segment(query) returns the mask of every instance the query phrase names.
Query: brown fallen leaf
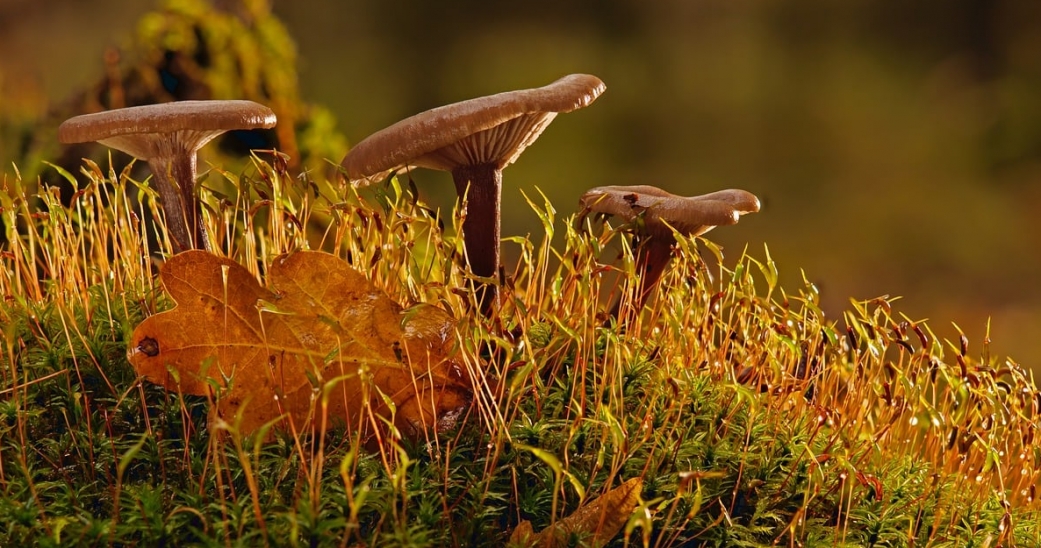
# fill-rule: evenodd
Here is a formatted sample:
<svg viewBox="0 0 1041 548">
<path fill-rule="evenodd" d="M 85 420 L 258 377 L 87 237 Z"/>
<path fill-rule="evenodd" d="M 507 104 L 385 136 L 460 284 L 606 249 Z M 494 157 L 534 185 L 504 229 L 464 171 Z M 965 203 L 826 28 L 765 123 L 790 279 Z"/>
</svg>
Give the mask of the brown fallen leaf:
<svg viewBox="0 0 1041 548">
<path fill-rule="evenodd" d="M 371 285 L 364 276 L 336 257 L 323 252 L 302 251 L 276 257 L 268 272 L 266 289 L 239 263 L 203 251 L 188 251 L 170 258 L 160 272 L 164 286 L 177 305 L 174 309 L 149 317 L 134 329 L 128 355 L 135 370 L 149 381 L 186 394 L 203 395 L 219 391 L 215 415 L 231 423 L 242 408 L 241 432 L 248 433 L 286 413 L 296 428 L 322 429 L 343 420 L 352 431 L 367 431 L 380 421 L 367 410 L 389 419 L 393 413 L 395 423 L 406 435 L 415 436 L 422 430 L 442 423 L 468 404 L 472 387 L 452 358 L 454 321 L 443 310 L 424 304 L 406 310 Z M 328 398 L 324 420 L 320 403 L 323 392 Z"/>
<path fill-rule="evenodd" d="M 567 517 L 560 520 L 535 535 L 529 521 L 524 520 L 515 528 L 509 540 L 510 544 L 546 548 L 567 547 L 571 534 L 579 534 L 585 536 L 586 545 L 597 547 L 607 544 L 622 530 L 639 501 L 639 497 L 642 490 L 642 478 L 635 477 L 591 501 Z"/>
</svg>

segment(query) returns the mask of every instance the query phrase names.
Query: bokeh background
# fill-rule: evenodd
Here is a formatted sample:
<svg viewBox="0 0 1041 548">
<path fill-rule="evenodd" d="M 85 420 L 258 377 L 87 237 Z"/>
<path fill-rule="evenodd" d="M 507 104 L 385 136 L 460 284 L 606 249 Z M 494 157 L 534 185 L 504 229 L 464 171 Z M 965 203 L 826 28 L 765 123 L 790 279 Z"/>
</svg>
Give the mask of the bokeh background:
<svg viewBox="0 0 1041 548">
<path fill-rule="evenodd" d="M 851 297 L 904 296 L 897 309 L 913 320 L 927 318 L 940 336 L 955 337 L 954 321 L 971 337 L 970 351 L 979 352 L 986 324 L 991 318 L 991 351 L 1036 368 L 1041 360 L 1041 2 L 1029 0 L 760 0 L 534 0 L 518 3 L 477 1 L 275 0 L 273 7 L 298 45 L 300 96 L 329 108 L 350 143 L 399 119 L 440 104 L 511 89 L 540 86 L 572 71 L 596 74 L 607 83 L 607 92 L 588 109 L 561 116 L 504 176 L 504 236 L 538 230 L 537 218 L 524 206 L 519 189 L 541 188 L 563 214 L 572 210 L 584 188 L 608 184 L 653 184 L 688 196 L 734 186 L 760 195 L 764 211 L 710 234 L 734 258 L 745 246 L 762 258 L 764 242 L 781 268 L 781 285 L 797 292 L 804 275 L 821 289 L 826 311 L 837 319 Z M 105 47 L 128 41 L 140 16 L 155 5 L 139 0 L 0 0 L 0 109 L 36 111 L 71 94 L 103 72 Z M 448 177 L 422 171 L 414 176 L 432 202 L 448 208 L 454 195 Z M 1 173 L 9 173 L 13 151 L 0 149 Z"/>
</svg>

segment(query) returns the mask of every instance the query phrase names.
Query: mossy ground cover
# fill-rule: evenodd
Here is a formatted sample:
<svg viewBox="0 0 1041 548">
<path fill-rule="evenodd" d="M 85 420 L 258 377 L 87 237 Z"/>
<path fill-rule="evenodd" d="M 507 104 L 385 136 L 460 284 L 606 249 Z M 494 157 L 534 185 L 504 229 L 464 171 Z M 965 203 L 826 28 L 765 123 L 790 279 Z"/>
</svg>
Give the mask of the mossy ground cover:
<svg viewBox="0 0 1041 548">
<path fill-rule="evenodd" d="M 630 478 L 643 478 L 639 504 L 611 544 L 643 546 L 1032 546 L 1041 544 L 1036 497 L 1039 454 L 1034 439 L 1041 397 L 1029 373 L 1012 361 L 992 358 L 987 341 L 939 340 L 924 322 L 905 316 L 894 298 L 852 301 L 841 318 L 825 318 L 816 287 L 803 281 L 781 283 L 767 250 L 721 250 L 707 240 L 679 238 L 671 265 L 649 306 L 634 310 L 635 270 L 629 228 L 578 215 L 570 204 L 547 204 L 533 188 L 525 188 L 541 230 L 503 243 L 514 257 L 501 281 L 502 305 L 491 319 L 476 313 L 462 259 L 458 212 L 433 212 L 419 201 L 408 176 L 359 192 L 342 184 L 325 159 L 346 149 L 320 108 L 298 110 L 291 41 L 261 2 L 249 27 L 194 0 L 177 1 L 142 21 L 135 54 L 108 67 L 122 75 L 86 92 L 81 104 L 115 107 L 116 96 L 153 103 L 205 92 L 205 97 L 254 98 L 278 107 L 282 130 L 272 142 L 290 155 L 258 153 L 244 169 L 217 158 L 202 179 L 206 218 L 217 249 L 262 279 L 276 254 L 304 249 L 324 250 L 345 259 L 401 304 L 432 303 L 456 317 L 458 354 L 473 380 L 473 401 L 456 427 L 416 440 L 395 434 L 364 440 L 340 426 L 315 437 L 278 429 L 244 437 L 233 421 L 210 421 L 208 398 L 170 393 L 139 379 L 125 357 L 131 332 L 142 319 L 173 306 L 156 276 L 170 249 L 156 195 L 132 167 L 115 172 L 108 161 L 58 157 L 52 138 L 33 132 L 31 141 L 48 143 L 21 162 L 26 178 L 10 172 L 0 183 L 0 527 L 0 546 L 212 545 L 217 546 L 503 545 L 523 519 L 538 532 Z M 63 190 L 36 183 L 42 157 L 54 160 Z M 578 546 L 594 538 L 591 531 L 574 533 L 566 542 Z M 175 90 L 150 77 L 169 73 L 179 77 Z M 624 302 L 617 320 L 604 313 L 618 297 Z"/>
<path fill-rule="evenodd" d="M 611 544 L 645 546 L 1027 546 L 1041 544 L 1041 527 L 1036 518 L 1037 451 L 1033 440 L 1041 396 L 1023 367 L 991 358 L 987 344 L 937 340 L 925 323 L 905 317 L 888 297 L 852 303 L 842 319 L 825 319 L 814 285 L 781 286 L 767 250 L 730 256 L 706 240 L 679 239 L 672 265 L 647 308 L 624 307 L 616 320 L 603 313 L 615 297 L 631 304 L 636 283 L 627 227 L 557 212 L 533 190 L 527 193 L 542 231 L 505 240 L 521 257 L 502 279 L 502 306 L 490 320 L 475 312 L 462 263 L 458 215 L 439 215 L 418 202 L 406 176 L 361 194 L 333 179 L 289 176 L 282 157 L 259 154 L 242 173 L 212 169 L 202 181 L 208 224 L 220 250 L 262 278 L 274 255 L 300 249 L 320 249 L 340 256 L 401 303 L 431 302 L 456 317 L 458 353 L 473 378 L 473 401 L 458 426 L 414 440 L 393 433 L 364 441 L 342 427 L 314 436 L 273 429 L 271 435 L 240 436 L 233 421 L 208 421 L 208 398 L 180 396 L 140 380 L 126 360 L 127 340 L 139 320 L 172 306 L 155 273 L 169 249 L 154 193 L 143 183 L 88 161 L 69 204 L 47 187 L 35 190 L 15 176 L 4 179 L 2 217 L 7 239 L 0 253 L 0 545 L 429 546 L 504 545 L 521 519 L 540 530 L 633 476 L 644 478 L 639 505 Z M 592 536 L 576 532 L 567 542 L 580 546 Z"/>
</svg>

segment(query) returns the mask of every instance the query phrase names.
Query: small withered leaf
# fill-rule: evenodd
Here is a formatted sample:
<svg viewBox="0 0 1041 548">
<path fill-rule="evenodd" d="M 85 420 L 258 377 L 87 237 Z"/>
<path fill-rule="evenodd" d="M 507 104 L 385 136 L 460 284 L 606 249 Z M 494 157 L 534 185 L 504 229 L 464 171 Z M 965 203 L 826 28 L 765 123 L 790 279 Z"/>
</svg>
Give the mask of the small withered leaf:
<svg viewBox="0 0 1041 548">
<path fill-rule="evenodd" d="M 390 406 L 395 408 L 394 423 L 408 436 L 437 424 L 440 417 L 468 405 L 472 387 L 452 358 L 454 350 L 453 323 L 447 313 L 435 307 L 420 304 L 407 312 L 343 261 L 327 253 L 303 251 L 277 257 L 268 271 L 266 289 L 242 265 L 203 251 L 190 251 L 173 256 L 163 267 L 160 278 L 177 307 L 150 317 L 135 328 L 129 348 L 129 360 L 137 372 L 149 381 L 186 394 L 207 395 L 214 386 L 227 390 L 217 398 L 215 416 L 232 423 L 243 405 L 240 431 L 251 432 L 273 419 L 286 415 L 296 428 L 322 428 L 345 422 L 349 429 L 378 422 L 365 415 L 369 411 L 391 418 Z"/>
</svg>

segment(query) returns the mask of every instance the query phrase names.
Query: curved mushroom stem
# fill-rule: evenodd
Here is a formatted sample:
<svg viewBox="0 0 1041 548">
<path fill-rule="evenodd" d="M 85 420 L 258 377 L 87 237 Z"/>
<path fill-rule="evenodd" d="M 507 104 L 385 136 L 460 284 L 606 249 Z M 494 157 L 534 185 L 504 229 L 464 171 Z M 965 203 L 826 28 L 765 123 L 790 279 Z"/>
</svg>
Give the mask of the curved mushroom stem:
<svg viewBox="0 0 1041 548">
<path fill-rule="evenodd" d="M 195 191 L 196 157 L 195 153 L 177 154 L 171 159 L 158 158 L 149 162 L 159 192 L 174 253 L 178 253 L 191 249 L 204 249 L 208 251 L 210 247 L 201 222 L 200 209 Z"/>
<path fill-rule="evenodd" d="M 637 277 L 637 298 L 634 306 L 637 311 L 641 310 L 655 287 L 671 259 L 672 245 L 676 242 L 673 237 L 651 236 L 640 243 L 637 248 L 636 267 Z M 617 318 L 619 314 L 623 296 L 619 295 L 609 313 L 611 317 Z"/>
<path fill-rule="evenodd" d="M 499 270 L 501 171 L 496 164 L 483 164 L 474 166 L 460 166 L 452 171 L 453 178 L 459 197 L 466 196 L 467 204 L 466 214 L 463 224 L 463 237 L 470 271 L 476 276 L 488 278 L 497 276 Z M 474 286 L 480 308 L 487 317 L 498 304 L 497 287 L 492 284 L 481 283 Z"/>
</svg>

